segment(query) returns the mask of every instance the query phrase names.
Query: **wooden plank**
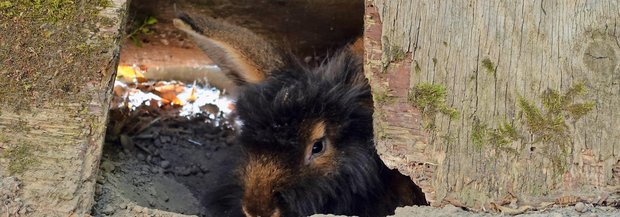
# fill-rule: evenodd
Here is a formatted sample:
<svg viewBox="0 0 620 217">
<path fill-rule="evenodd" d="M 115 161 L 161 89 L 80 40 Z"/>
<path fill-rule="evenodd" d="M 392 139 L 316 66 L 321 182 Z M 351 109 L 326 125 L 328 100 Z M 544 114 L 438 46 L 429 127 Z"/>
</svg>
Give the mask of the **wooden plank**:
<svg viewBox="0 0 620 217">
<path fill-rule="evenodd" d="M 95 183 L 104 137 L 113 80 L 115 73 L 120 39 L 128 5 L 126 0 L 94 1 L 16 2 L 0 6 L 0 85 L 0 95 L 0 181 L 9 176 L 16 176 L 22 183 L 18 193 L 20 200 L 19 214 L 5 210 L 0 212 L 11 215 L 44 216 L 87 216 L 94 201 Z"/>
<path fill-rule="evenodd" d="M 373 88 L 376 109 L 375 130 L 378 148 L 387 164 L 411 176 L 422 185 L 427 195 L 435 204 L 450 203 L 477 209 L 492 208 L 491 203 L 500 203 L 503 197 L 515 197 L 536 204 L 565 196 L 578 196 L 585 200 L 592 199 L 618 186 L 618 175 L 611 171 L 619 163 L 620 135 L 620 117 L 616 111 L 620 106 L 620 69 L 617 62 L 620 57 L 619 2 L 614 0 L 596 1 L 479 1 L 447 1 L 367 0 L 366 5 L 366 69 Z M 546 90 L 554 90 L 564 93 L 582 82 L 587 90 L 586 96 L 578 97 L 576 102 L 594 102 L 594 109 L 575 122 L 568 115 L 562 123 L 569 127 L 560 133 L 566 133 L 567 142 L 561 142 L 557 139 L 538 142 L 541 137 L 527 125 L 524 110 L 518 105 L 520 96 L 532 103 L 544 113 L 541 97 Z M 461 113 L 456 120 L 440 113 L 434 118 L 435 129 L 424 132 L 421 112 L 407 100 L 407 92 L 424 83 L 443 85 L 447 90 L 446 105 Z M 499 144 L 488 139 L 504 122 L 514 127 L 520 138 L 510 140 L 509 144 Z M 482 129 L 487 131 L 481 143 L 474 135 Z"/>
</svg>

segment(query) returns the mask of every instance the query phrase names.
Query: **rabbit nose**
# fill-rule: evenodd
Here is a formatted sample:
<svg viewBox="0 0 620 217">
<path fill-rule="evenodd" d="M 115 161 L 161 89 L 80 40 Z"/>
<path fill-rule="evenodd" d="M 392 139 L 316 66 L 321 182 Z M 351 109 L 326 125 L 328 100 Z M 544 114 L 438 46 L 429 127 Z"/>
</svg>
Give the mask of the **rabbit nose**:
<svg viewBox="0 0 620 217">
<path fill-rule="evenodd" d="M 242 205 L 242 210 L 246 217 L 281 217 L 281 213 L 280 209 L 277 208 L 273 209 L 264 209 L 267 207 L 258 207 L 248 208 L 248 206 L 244 205 Z"/>
<path fill-rule="evenodd" d="M 244 213 L 248 216 L 275 217 L 280 216 L 280 211 L 277 206 L 277 187 L 288 175 L 288 173 L 282 164 L 270 156 L 262 155 L 251 155 L 249 160 L 243 169 L 243 173 L 242 177 L 244 190 L 242 201 L 242 206 Z"/>
</svg>

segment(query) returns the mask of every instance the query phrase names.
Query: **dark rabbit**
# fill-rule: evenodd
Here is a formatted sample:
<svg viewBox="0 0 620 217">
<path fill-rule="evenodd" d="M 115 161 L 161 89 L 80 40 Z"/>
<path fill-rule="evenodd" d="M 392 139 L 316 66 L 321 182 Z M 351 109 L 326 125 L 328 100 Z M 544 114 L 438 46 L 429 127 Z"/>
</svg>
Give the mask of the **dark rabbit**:
<svg viewBox="0 0 620 217">
<path fill-rule="evenodd" d="M 370 88 L 364 74 L 359 56 L 347 48 L 336 53 L 323 64 L 315 69 L 308 69 L 285 52 L 279 50 L 247 29 L 206 18 L 191 18 L 185 15 L 174 21 L 176 26 L 189 34 L 240 87 L 236 107 L 242 125 L 237 141 L 244 151 L 235 181 L 212 195 L 206 208 L 218 211 L 213 216 L 306 216 L 318 213 L 365 216 L 383 216 L 394 213 L 396 206 L 427 204 L 422 191 L 407 177 L 386 167 L 379 157 L 374 146 L 372 120 L 373 109 Z"/>
</svg>

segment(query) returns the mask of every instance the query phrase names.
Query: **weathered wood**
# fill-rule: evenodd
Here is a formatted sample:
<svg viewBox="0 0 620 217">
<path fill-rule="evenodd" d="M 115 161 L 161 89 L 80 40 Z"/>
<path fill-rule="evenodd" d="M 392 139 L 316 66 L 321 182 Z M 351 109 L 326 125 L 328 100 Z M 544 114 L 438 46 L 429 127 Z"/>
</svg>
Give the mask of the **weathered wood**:
<svg viewBox="0 0 620 217">
<path fill-rule="evenodd" d="M 435 204 L 447 203 L 479 209 L 490 209 L 506 200 L 517 198 L 520 204 L 563 201 L 567 198 L 597 202 L 597 196 L 611 194 L 607 202 L 613 202 L 614 194 L 620 187 L 618 166 L 620 157 L 620 71 L 618 64 L 620 49 L 620 2 L 613 0 L 589 1 L 485 1 L 481 0 L 451 1 L 367 0 L 366 5 L 366 70 L 374 92 L 376 109 L 375 130 L 378 148 L 386 163 L 413 177 L 422 187 Z M 439 84 L 447 88 L 446 104 L 461 114 L 456 120 L 440 113 L 434 116 L 435 129 L 424 130 L 424 115 L 408 99 L 409 91 L 423 83 Z M 576 103 L 592 101 L 594 105 L 593 109 L 577 121 L 565 112 L 553 114 L 542 106 L 541 96 L 549 90 L 556 90 L 562 93 L 579 86 L 582 82 L 587 92 L 586 96 L 576 98 Z M 519 102 L 519 96 L 535 105 L 544 117 L 551 116 L 565 118 L 556 125 L 568 127 L 553 134 L 542 136 L 528 124 L 524 104 Z M 518 136 L 502 143 L 489 139 L 506 126 L 513 126 Z"/>
<path fill-rule="evenodd" d="M 22 209 L 20 213 L 30 216 L 87 216 L 94 201 L 94 188 L 102 147 L 119 47 L 120 36 L 126 14 L 127 5 L 125 0 L 106 0 L 86 1 L 56 1 L 50 2 L 10 1 L 0 2 L 0 98 L 0 181 L 6 176 L 15 176 L 22 182 L 19 196 L 23 204 L 29 206 L 28 210 Z M 5 210 L 1 214 L 19 215 Z"/>
</svg>

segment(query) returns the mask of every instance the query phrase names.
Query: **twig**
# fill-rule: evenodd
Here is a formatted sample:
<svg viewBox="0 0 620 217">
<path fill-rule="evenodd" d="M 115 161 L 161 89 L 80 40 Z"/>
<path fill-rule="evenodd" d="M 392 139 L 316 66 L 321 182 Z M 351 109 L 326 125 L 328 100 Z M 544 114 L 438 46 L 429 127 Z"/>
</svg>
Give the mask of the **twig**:
<svg viewBox="0 0 620 217">
<path fill-rule="evenodd" d="M 189 140 L 189 142 L 199 146 L 203 146 L 203 144 L 199 142 L 195 141 L 191 139 L 187 139 L 188 142 Z"/>
</svg>

